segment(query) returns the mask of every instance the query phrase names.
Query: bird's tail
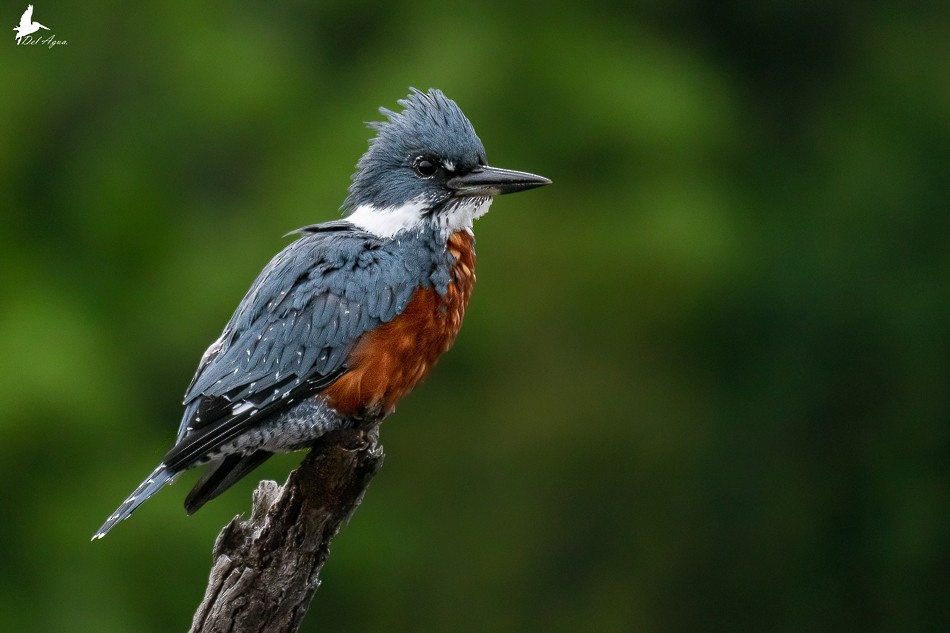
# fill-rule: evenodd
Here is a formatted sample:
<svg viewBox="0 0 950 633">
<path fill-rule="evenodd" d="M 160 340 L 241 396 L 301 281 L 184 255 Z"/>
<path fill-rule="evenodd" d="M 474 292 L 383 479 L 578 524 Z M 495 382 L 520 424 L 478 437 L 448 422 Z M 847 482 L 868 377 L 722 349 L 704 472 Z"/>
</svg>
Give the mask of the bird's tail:
<svg viewBox="0 0 950 633">
<path fill-rule="evenodd" d="M 222 493 L 273 455 L 273 453 L 263 450 L 259 450 L 249 455 L 232 454 L 211 464 L 186 497 L 184 504 L 187 514 L 191 515 L 209 501 Z"/>
<path fill-rule="evenodd" d="M 136 508 L 147 500 L 165 485 L 171 482 L 178 474 L 168 471 L 164 464 L 160 464 L 132 493 L 105 522 L 93 536 L 92 540 L 100 539 L 104 536 L 117 524 L 128 517 Z"/>
</svg>

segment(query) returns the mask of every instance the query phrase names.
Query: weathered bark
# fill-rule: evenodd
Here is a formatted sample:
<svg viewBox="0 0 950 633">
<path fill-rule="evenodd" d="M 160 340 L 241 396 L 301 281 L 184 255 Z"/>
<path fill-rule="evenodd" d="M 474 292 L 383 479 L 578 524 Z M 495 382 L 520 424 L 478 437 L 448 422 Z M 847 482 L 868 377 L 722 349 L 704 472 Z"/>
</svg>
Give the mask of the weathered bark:
<svg viewBox="0 0 950 633">
<path fill-rule="evenodd" d="M 282 487 L 271 481 L 263 481 L 254 492 L 251 517 L 243 522 L 237 516 L 219 534 L 213 550 L 213 564 L 205 596 L 194 617 L 191 633 L 227 632 L 234 633 L 291 633 L 297 631 L 319 584 L 319 573 L 329 553 L 329 542 L 358 506 L 366 489 L 383 462 L 383 451 L 378 442 L 378 426 L 365 430 L 350 429 L 328 433 L 319 441 Z"/>
</svg>

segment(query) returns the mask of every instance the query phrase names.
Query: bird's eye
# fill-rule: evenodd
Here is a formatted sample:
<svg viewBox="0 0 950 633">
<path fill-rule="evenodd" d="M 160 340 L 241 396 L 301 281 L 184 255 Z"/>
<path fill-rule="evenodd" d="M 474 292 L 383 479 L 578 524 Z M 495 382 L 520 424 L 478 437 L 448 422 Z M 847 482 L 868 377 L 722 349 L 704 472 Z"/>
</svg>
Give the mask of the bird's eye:
<svg viewBox="0 0 950 633">
<path fill-rule="evenodd" d="M 413 168 L 419 176 L 426 178 L 433 176 L 438 171 L 438 166 L 436 162 L 430 158 L 422 156 L 415 159 L 413 163 Z"/>
</svg>

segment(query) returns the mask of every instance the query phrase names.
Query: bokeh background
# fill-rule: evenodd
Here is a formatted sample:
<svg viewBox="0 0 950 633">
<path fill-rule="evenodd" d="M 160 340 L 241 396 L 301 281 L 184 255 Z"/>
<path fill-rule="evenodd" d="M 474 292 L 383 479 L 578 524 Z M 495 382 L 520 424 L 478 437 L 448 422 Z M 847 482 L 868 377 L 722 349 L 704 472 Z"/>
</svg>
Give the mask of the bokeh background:
<svg viewBox="0 0 950 633">
<path fill-rule="evenodd" d="M 16 47 L 11 32 L 26 3 L 0 2 L 0 325 L 4 368 L 0 388 L 0 617 L 9 631 L 185 631 L 204 590 L 214 536 L 232 516 L 248 511 L 253 481 L 246 481 L 190 519 L 180 505 L 195 473 L 160 494 L 100 543 L 87 542 L 94 529 L 163 456 L 178 426 L 181 396 L 204 349 L 216 337 L 251 281 L 297 226 L 333 219 L 370 133 L 363 125 L 414 87 L 444 89 L 474 121 L 493 164 L 546 174 L 556 185 L 500 200 L 478 225 L 479 282 L 458 345 L 382 429 L 387 461 L 350 525 L 338 537 L 303 631 L 950 631 L 950 23 L 946 3 L 674 1 L 379 4 L 357 0 L 310 3 L 132 3 L 37 1 L 34 17 L 68 45 Z M 259 475 L 283 481 L 301 455 L 269 461 Z"/>
</svg>

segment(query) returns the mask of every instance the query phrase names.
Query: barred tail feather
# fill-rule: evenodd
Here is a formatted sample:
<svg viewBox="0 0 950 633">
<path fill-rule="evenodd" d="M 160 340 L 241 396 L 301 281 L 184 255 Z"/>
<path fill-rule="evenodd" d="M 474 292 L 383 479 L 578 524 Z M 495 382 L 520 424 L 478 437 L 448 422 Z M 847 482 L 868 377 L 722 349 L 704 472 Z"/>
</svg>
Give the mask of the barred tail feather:
<svg viewBox="0 0 950 633">
<path fill-rule="evenodd" d="M 132 493 L 105 522 L 93 536 L 92 540 L 101 539 L 117 524 L 128 517 L 136 508 L 147 500 L 165 485 L 171 482 L 179 474 L 168 471 L 164 464 L 160 464 Z"/>
</svg>

